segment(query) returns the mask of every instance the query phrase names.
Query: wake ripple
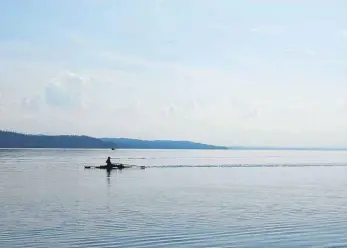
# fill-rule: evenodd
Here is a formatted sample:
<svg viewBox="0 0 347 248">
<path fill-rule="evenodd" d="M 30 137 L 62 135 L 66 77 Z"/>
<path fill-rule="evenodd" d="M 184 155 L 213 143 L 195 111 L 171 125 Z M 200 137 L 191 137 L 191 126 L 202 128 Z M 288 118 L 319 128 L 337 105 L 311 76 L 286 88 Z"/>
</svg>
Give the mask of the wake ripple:
<svg viewBox="0 0 347 248">
<path fill-rule="evenodd" d="M 218 165 L 214 164 L 206 165 L 152 165 L 146 166 L 146 168 L 198 168 L 253 168 L 272 167 L 293 167 L 297 168 L 306 167 L 347 167 L 347 164 L 335 164 L 337 163 L 332 164 L 328 164 L 324 163 L 326 164 L 224 164 Z"/>
</svg>

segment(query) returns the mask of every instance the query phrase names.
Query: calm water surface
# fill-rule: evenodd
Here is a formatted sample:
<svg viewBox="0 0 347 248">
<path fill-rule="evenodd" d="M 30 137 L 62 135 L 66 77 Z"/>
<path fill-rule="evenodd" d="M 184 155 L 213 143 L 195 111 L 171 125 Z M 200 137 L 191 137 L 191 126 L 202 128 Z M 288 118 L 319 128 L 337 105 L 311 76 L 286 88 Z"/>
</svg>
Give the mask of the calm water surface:
<svg viewBox="0 0 347 248">
<path fill-rule="evenodd" d="M 0 150 L 0 247 L 270 247 L 347 247 L 347 152 L 319 151 L 189 151 L 121 150 L 117 151 L 105 150 Z M 84 170 L 85 165 L 102 165 L 108 155 L 116 161 L 149 166 L 146 170 L 131 169 L 120 172 L 114 171 L 109 175 L 103 170 Z"/>
</svg>

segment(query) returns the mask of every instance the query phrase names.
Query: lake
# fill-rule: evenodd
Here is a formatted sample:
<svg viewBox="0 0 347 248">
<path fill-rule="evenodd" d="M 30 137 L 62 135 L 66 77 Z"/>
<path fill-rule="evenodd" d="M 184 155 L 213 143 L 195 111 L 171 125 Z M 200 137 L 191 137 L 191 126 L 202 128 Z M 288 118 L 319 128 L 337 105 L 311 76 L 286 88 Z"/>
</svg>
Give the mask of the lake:
<svg viewBox="0 0 347 248">
<path fill-rule="evenodd" d="M 61 150 L 39 149 L 1 149 L 0 157 L 0 247 L 189 247 L 347 247 L 347 151 L 248 151 L 144 150 Z M 108 155 L 116 162 L 149 166 L 144 170 L 134 168 L 121 171 L 112 171 L 109 175 L 105 170 L 83 169 L 85 165 L 103 165 Z"/>
</svg>

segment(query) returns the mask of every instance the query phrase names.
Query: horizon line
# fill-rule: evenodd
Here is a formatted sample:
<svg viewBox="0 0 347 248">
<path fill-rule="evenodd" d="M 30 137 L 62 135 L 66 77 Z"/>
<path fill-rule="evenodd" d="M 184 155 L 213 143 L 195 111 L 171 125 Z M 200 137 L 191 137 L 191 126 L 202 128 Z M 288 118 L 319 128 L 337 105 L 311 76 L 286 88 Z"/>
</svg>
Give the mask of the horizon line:
<svg viewBox="0 0 347 248">
<path fill-rule="evenodd" d="M 100 137 L 83 134 L 48 134 L 40 133 L 36 134 L 17 131 L 0 129 L 0 132 L 10 132 L 25 135 L 49 136 L 84 136 L 92 138 L 101 139 L 99 140 L 106 139 L 127 139 L 145 141 L 158 141 L 181 142 L 189 142 L 218 147 L 223 147 L 229 150 L 235 149 L 233 150 L 347 150 L 347 146 L 300 146 L 290 145 L 286 146 L 276 145 L 272 146 L 260 145 L 216 145 L 198 141 L 178 139 L 177 140 L 171 139 L 146 139 L 140 138 L 118 137 Z"/>
</svg>

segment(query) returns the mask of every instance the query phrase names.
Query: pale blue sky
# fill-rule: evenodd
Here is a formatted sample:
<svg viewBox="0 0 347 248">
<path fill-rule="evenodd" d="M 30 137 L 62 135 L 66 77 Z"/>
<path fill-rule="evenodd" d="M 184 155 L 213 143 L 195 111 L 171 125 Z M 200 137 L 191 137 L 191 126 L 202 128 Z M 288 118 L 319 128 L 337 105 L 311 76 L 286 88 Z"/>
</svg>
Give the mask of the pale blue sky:
<svg viewBox="0 0 347 248">
<path fill-rule="evenodd" d="M 0 1 L 0 128 L 32 133 L 65 134 L 83 134 L 101 137 L 128 137 L 150 139 L 181 139 L 226 145 L 292 145 L 296 146 L 347 145 L 347 1 L 276 0 L 194 0 L 119 1 L 103 0 L 22 0 Z"/>
</svg>

